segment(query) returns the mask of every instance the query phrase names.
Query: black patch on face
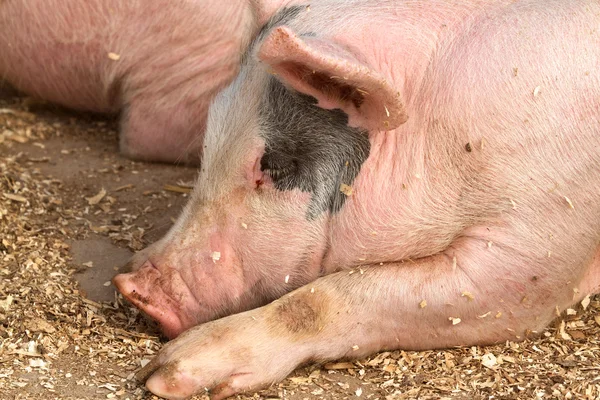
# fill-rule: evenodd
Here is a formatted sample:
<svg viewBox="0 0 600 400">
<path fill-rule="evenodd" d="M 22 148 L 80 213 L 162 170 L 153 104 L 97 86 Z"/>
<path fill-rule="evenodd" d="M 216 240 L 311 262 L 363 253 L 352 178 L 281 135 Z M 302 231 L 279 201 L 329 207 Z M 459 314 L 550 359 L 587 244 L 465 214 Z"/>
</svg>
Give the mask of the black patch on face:
<svg viewBox="0 0 600 400">
<path fill-rule="evenodd" d="M 288 89 L 275 78 L 270 77 L 264 102 L 261 113 L 262 135 L 265 140 L 265 152 L 261 160 L 261 169 L 272 178 L 275 188 L 282 190 L 298 189 L 312 194 L 307 217 L 314 218 L 328 210 L 333 213 L 338 212 L 342 207 L 347 195 L 341 192 L 342 183 L 351 187 L 370 151 L 370 144 L 366 130 L 349 127 L 347 114 L 340 110 L 327 110 L 317 107 L 315 98 Z"/>
</svg>

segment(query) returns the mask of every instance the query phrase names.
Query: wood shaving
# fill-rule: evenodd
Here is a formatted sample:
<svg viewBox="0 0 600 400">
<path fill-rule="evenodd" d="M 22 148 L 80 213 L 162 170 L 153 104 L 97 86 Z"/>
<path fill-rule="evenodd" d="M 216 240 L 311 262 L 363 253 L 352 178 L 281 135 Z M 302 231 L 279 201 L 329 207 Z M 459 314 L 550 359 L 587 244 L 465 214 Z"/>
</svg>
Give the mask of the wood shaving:
<svg viewBox="0 0 600 400">
<path fill-rule="evenodd" d="M 580 303 L 584 311 L 585 310 L 586 310 L 589 305 L 590 305 L 591 301 L 590 295 L 587 295 Z"/>
<path fill-rule="evenodd" d="M 188 194 L 193 190 L 187 186 L 175 185 L 166 184 L 163 186 L 163 190 L 177 193 Z"/>
<path fill-rule="evenodd" d="M 461 294 L 461 296 L 466 298 L 470 301 L 472 301 L 476 298 L 475 297 L 471 292 L 467 291 L 463 291 Z"/>
<path fill-rule="evenodd" d="M 27 202 L 27 199 L 25 197 L 9 193 L 3 193 L 3 196 L 8 199 L 11 200 L 18 202 L 25 203 Z"/>
<path fill-rule="evenodd" d="M 113 52 L 109 52 L 107 55 L 108 58 L 114 61 L 116 61 L 120 60 L 121 56 L 118 54 Z"/>
<path fill-rule="evenodd" d="M 353 188 L 350 186 L 346 184 L 342 183 L 340 186 L 340 190 L 343 194 L 347 196 L 351 196 L 353 193 Z"/>
<path fill-rule="evenodd" d="M 563 319 L 560 323 L 558 333 L 560 338 L 561 338 L 564 340 L 572 340 L 571 336 L 567 333 L 566 334 L 565 326 L 566 328 L 566 324 L 564 320 Z"/>
<path fill-rule="evenodd" d="M 566 196 L 564 198 L 571 209 L 574 209 L 574 206 L 571 200 Z"/>
<path fill-rule="evenodd" d="M 103 188 L 94 196 L 90 197 L 86 197 L 86 201 L 87 200 L 89 205 L 95 205 L 99 204 L 101 200 L 105 197 L 107 193 L 105 189 Z"/>
<path fill-rule="evenodd" d="M 493 355 L 495 354 L 489 353 L 485 353 L 481 358 L 481 364 L 484 366 L 488 368 L 492 368 L 496 366 L 498 364 L 496 356 Z"/>
<path fill-rule="evenodd" d="M 338 370 L 353 369 L 357 367 L 352 363 L 348 362 L 347 362 L 337 362 L 333 363 L 327 363 L 322 367 L 327 370 Z"/>
</svg>

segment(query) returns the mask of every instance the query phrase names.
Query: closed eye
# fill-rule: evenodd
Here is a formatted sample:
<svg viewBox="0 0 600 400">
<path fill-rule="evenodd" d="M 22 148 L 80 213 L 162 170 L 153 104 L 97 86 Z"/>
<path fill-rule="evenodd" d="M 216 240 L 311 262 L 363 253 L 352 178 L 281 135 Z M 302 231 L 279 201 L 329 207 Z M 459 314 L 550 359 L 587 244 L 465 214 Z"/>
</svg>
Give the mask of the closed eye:
<svg viewBox="0 0 600 400">
<path fill-rule="evenodd" d="M 270 155 L 265 155 L 261 161 L 261 171 L 266 175 L 267 175 L 275 182 L 279 181 L 285 178 L 292 178 L 298 171 L 298 161 L 285 156 L 278 155 L 274 156 Z"/>
<path fill-rule="evenodd" d="M 263 170 L 264 173 L 269 176 L 272 180 L 276 181 L 288 176 L 293 172 L 293 168 L 282 168 L 278 169 L 267 169 Z"/>
</svg>

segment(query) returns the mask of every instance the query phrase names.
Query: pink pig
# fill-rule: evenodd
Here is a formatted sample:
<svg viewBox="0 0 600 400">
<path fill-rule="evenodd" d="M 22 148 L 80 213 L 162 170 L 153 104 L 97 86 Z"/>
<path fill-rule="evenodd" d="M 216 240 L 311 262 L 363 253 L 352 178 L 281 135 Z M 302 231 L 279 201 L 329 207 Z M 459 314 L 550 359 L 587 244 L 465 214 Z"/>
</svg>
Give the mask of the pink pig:
<svg viewBox="0 0 600 400">
<path fill-rule="evenodd" d="M 444 1 L 324 0 L 318 3 L 285 8 L 275 15 L 251 45 L 238 78 L 215 99 L 210 109 L 201 171 L 194 194 L 183 215 L 166 237 L 137 256 L 133 262 L 134 272 L 114 278 L 122 293 L 161 324 L 168 335 L 175 338 L 138 375 L 153 393 L 175 400 L 206 389 L 217 399 L 277 382 L 302 363 L 368 355 L 384 349 L 429 349 L 517 340 L 541 330 L 561 311 L 600 289 L 600 3 L 590 0 L 484 0 Z"/>
<path fill-rule="evenodd" d="M 0 77 L 22 91 L 72 108 L 107 113 L 121 113 L 120 151 L 129 157 L 142 160 L 197 163 L 200 157 L 208 105 L 217 92 L 231 82 L 237 72 L 240 56 L 261 25 L 283 1 L 279 0 L 126 0 L 3 0 L 0 4 Z"/>
</svg>

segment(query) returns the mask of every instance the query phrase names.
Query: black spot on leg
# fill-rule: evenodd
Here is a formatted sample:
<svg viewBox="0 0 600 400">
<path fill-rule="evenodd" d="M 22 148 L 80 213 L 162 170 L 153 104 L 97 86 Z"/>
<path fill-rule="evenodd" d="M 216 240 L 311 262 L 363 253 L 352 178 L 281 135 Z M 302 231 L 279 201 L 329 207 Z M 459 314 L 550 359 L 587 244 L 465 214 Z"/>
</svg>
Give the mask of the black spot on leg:
<svg viewBox="0 0 600 400">
<path fill-rule="evenodd" d="M 329 308 L 329 298 L 325 293 L 318 291 L 311 293 L 307 289 L 290 296 L 286 296 L 270 306 L 271 313 L 266 317 L 272 332 L 278 336 L 286 336 L 292 339 L 298 340 L 318 334 L 326 322 Z"/>
<path fill-rule="evenodd" d="M 348 196 L 341 191 L 342 184 L 351 186 L 370 152 L 370 145 L 366 131 L 348 126 L 348 116 L 341 110 L 326 110 L 315 106 L 315 98 L 288 89 L 277 79 L 270 77 L 261 113 L 262 135 L 265 140 L 265 153 L 261 160 L 261 169 L 271 177 L 276 188 L 280 190 L 299 189 L 312 194 L 307 217 L 314 218 L 326 211 L 339 212 Z"/>
</svg>

